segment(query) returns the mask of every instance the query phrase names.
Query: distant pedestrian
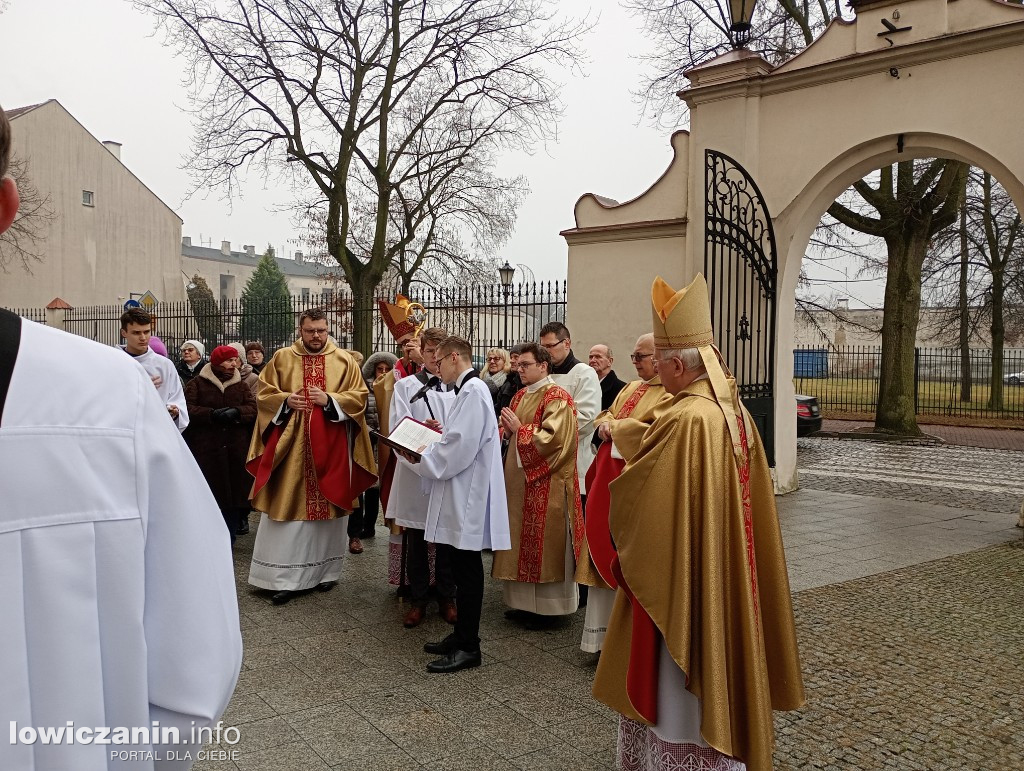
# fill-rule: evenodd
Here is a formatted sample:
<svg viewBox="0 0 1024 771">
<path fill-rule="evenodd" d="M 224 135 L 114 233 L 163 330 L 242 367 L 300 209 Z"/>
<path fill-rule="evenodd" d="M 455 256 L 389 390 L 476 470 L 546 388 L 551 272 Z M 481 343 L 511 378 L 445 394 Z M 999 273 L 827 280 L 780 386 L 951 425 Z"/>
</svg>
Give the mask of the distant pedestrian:
<svg viewBox="0 0 1024 771">
<path fill-rule="evenodd" d="M 496 417 L 500 417 L 502 409 L 509 406 L 515 393 L 523 387 L 516 365 L 525 344 L 521 343 L 513 346 L 509 352 L 509 371 L 504 381 L 493 395 Z"/>
<path fill-rule="evenodd" d="M 246 354 L 245 359 L 253 368 L 253 372 L 259 375 L 265 365 L 266 352 L 262 344 L 254 341 L 246 344 L 245 347 Z"/>
<path fill-rule="evenodd" d="M 210 361 L 185 387 L 185 396 L 191 418 L 190 425 L 184 436 L 216 500 L 234 542 L 241 518 L 248 520 L 249 494 L 253 480 L 244 466 L 257 413 L 256 399 L 240 376 L 241 360 L 232 346 L 218 346 L 211 354 Z"/>
<path fill-rule="evenodd" d="M 511 368 L 509 352 L 500 348 L 491 348 L 486 355 L 486 368 L 481 378 L 488 388 L 493 399 L 496 393 L 506 380 Z"/>
<path fill-rule="evenodd" d="M 238 354 L 240 366 L 238 371 L 243 383 L 250 389 L 255 398 L 258 391 L 258 385 L 259 381 L 258 374 L 254 372 L 252 366 L 246 360 L 246 352 L 244 346 L 240 343 L 237 342 L 229 344 Z"/>
<path fill-rule="evenodd" d="M 206 362 L 206 353 L 204 345 L 199 340 L 189 339 L 180 346 L 180 359 L 176 367 L 182 385 L 187 384 L 202 368 Z"/>
</svg>

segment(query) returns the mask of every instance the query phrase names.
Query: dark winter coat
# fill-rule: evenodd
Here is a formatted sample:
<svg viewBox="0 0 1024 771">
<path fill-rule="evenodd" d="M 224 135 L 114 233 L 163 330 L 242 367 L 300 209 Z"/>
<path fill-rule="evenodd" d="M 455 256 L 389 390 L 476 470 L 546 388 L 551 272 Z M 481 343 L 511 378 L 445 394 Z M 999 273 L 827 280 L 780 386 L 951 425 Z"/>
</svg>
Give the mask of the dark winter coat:
<svg viewBox="0 0 1024 771">
<path fill-rule="evenodd" d="M 257 403 L 250 389 L 241 379 L 237 371 L 229 381 L 221 382 L 213 372 L 212 365 L 208 363 L 184 388 L 190 423 L 184 434 L 184 438 L 202 471 L 220 508 L 247 506 L 253 478 L 244 467 L 257 414 Z M 216 422 L 211 416 L 212 410 L 224 407 L 237 407 L 240 413 L 239 419 L 231 423 Z"/>
<path fill-rule="evenodd" d="M 182 360 L 177 362 L 176 368 L 182 383 L 183 387 L 201 372 L 203 368 L 208 362 L 204 357 L 199 361 L 194 369 L 190 369 L 188 365 Z"/>
<path fill-rule="evenodd" d="M 513 370 L 509 372 L 503 383 L 492 396 L 494 403 L 496 415 L 500 418 L 501 410 L 505 407 L 510 406 L 511 401 L 516 392 L 522 388 L 522 385 L 518 371 Z"/>
</svg>

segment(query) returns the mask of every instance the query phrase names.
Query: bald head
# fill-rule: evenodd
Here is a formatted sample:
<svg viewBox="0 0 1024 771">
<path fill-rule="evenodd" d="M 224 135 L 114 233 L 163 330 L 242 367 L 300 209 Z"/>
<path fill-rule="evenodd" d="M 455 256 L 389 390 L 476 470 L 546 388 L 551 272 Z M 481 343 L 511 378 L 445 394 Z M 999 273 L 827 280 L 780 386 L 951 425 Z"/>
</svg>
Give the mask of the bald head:
<svg viewBox="0 0 1024 771">
<path fill-rule="evenodd" d="M 606 344 L 599 344 L 594 346 L 589 350 L 588 361 L 591 367 L 597 372 L 599 379 L 602 379 L 608 375 L 612 368 L 613 364 L 613 359 L 611 349 Z"/>
<path fill-rule="evenodd" d="M 654 337 L 652 333 L 648 333 L 639 337 L 636 343 L 631 357 L 639 377 L 643 380 L 649 380 L 657 374 L 657 361 L 655 355 Z"/>
</svg>

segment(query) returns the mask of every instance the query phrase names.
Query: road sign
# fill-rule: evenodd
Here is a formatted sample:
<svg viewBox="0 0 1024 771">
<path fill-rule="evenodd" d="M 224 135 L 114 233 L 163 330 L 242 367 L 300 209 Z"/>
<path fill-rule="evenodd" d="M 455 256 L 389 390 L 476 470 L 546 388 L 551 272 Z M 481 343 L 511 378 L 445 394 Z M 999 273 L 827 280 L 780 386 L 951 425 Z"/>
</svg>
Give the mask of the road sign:
<svg viewBox="0 0 1024 771">
<path fill-rule="evenodd" d="M 144 308 L 151 309 L 157 306 L 158 300 L 154 294 L 150 291 L 146 291 L 139 299 L 139 301 Z"/>
<path fill-rule="evenodd" d="M 130 299 L 125 301 L 123 307 L 126 311 L 132 308 L 138 308 L 142 306 L 139 301 L 134 299 Z"/>
</svg>

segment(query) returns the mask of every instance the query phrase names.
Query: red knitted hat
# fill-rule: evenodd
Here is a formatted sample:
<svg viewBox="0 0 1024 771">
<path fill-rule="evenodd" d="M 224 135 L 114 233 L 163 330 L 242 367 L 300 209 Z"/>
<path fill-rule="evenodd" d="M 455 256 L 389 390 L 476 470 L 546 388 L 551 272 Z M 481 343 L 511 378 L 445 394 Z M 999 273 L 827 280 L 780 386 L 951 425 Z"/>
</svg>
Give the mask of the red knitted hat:
<svg viewBox="0 0 1024 771">
<path fill-rule="evenodd" d="M 232 346 L 222 345 L 215 348 L 212 352 L 210 358 L 211 363 L 215 366 L 219 366 L 224 362 L 230 359 L 239 357 L 238 353 Z"/>
</svg>

